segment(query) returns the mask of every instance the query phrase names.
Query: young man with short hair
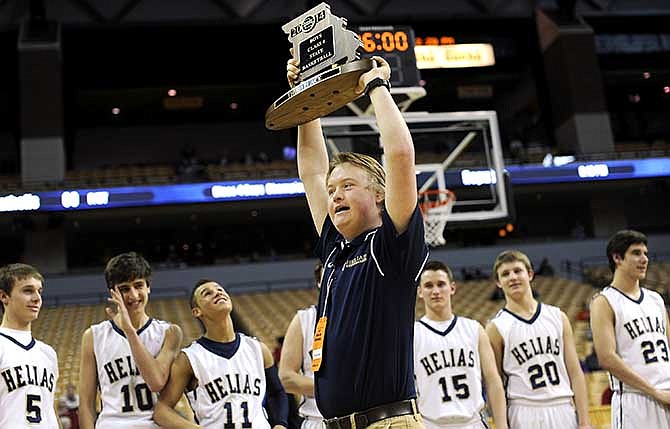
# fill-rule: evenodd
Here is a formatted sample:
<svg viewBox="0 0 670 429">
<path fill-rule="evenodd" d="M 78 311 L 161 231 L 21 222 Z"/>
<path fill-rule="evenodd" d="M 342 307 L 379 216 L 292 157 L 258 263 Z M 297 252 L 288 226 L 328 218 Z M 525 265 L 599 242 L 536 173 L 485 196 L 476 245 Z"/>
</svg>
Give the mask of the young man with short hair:
<svg viewBox="0 0 670 429">
<path fill-rule="evenodd" d="M 315 252 L 324 265 L 323 281 L 320 293 L 313 351 L 312 368 L 315 374 L 315 397 L 327 429 L 346 429 L 355 423 L 357 428 L 422 428 L 421 417 L 416 408 L 412 353 L 414 312 L 418 276 L 428 256 L 428 249 L 424 240 L 424 224 L 417 202 L 414 147 L 409 129 L 389 91 L 390 65 L 382 57 L 373 57 L 374 67 L 360 76 L 356 91 L 369 97 L 373 106 L 384 154 L 384 166 L 371 156 L 350 152 L 338 153 L 329 161 L 320 120 L 316 119 L 298 127 L 298 168 L 315 228 L 319 236 Z M 287 66 L 287 77 L 291 86 L 299 78 L 300 68 L 296 59 L 289 59 Z"/>
<path fill-rule="evenodd" d="M 190 300 L 193 316 L 200 321 L 205 330 L 204 335 L 182 350 L 172 365 L 170 379 L 161 394 L 154 413 L 154 420 L 164 429 L 226 428 L 286 429 L 288 409 L 287 397 L 279 379 L 277 368 L 269 348 L 258 340 L 235 331 L 231 315 L 233 308 L 232 300 L 223 287 L 215 281 L 204 279 L 197 282 L 192 291 Z M 189 422 L 173 409 L 183 394 L 186 395 L 194 412 L 196 423 Z M 265 419 L 264 404 L 270 418 Z"/>
<path fill-rule="evenodd" d="M 423 269 L 418 288 L 418 295 L 425 305 L 425 315 L 414 325 L 414 370 L 417 382 L 418 404 L 426 429 L 452 428 L 457 429 L 488 429 L 488 423 L 483 413 L 485 405 L 482 389 L 482 380 L 485 386 L 490 409 L 497 429 L 507 429 L 506 404 L 502 381 L 496 367 L 494 355 L 488 336 L 479 322 L 453 313 L 451 298 L 457 292 L 451 269 L 441 261 L 429 261 Z"/>
<path fill-rule="evenodd" d="M 506 304 L 487 325 L 487 330 L 493 349 L 499 371 L 505 381 L 508 410 L 509 427 L 513 429 L 532 428 L 555 429 L 590 429 L 586 383 L 576 351 L 572 327 L 565 313 L 557 307 L 538 302 L 533 296 L 531 285 L 534 275 L 528 256 L 517 250 L 508 250 L 500 253 L 495 260 L 493 271 L 497 286 L 504 291 Z"/>
<path fill-rule="evenodd" d="M 0 428 L 34 428 L 55 429 L 61 427 L 60 420 L 57 415 L 57 403 L 54 397 L 59 372 L 56 352 L 52 347 L 32 337 L 31 324 L 37 318 L 42 306 L 42 297 L 44 278 L 35 268 L 26 264 L 16 263 L 0 267 L 0 297 L 3 313 L 0 329 L 0 394 Z"/>
<path fill-rule="evenodd" d="M 80 399 L 79 418 L 81 429 L 152 429 L 157 427 L 152 419 L 153 408 L 157 400 L 157 396 L 168 380 L 170 367 L 180 348 L 182 339 L 182 331 L 177 325 L 152 318 L 145 312 L 151 290 L 151 266 L 142 256 L 134 252 L 120 254 L 110 259 L 105 270 L 105 278 L 110 295 L 108 299 L 110 306 L 106 310 L 110 319 L 91 326 L 84 333 L 82 339 L 79 390 Z M 96 410 L 96 393 L 100 389 L 101 411 L 98 417 Z"/>
<path fill-rule="evenodd" d="M 613 429 L 631 428 L 670 429 L 670 327 L 666 308 L 662 297 L 656 292 L 640 286 L 640 281 L 645 279 L 649 261 L 646 236 L 638 231 L 622 230 L 613 235 L 608 242 L 606 251 L 610 268 L 614 274 L 611 284 L 593 298 L 590 315 L 594 346 L 601 367 L 610 372 L 610 386 L 613 392 L 611 408 Z"/>
</svg>

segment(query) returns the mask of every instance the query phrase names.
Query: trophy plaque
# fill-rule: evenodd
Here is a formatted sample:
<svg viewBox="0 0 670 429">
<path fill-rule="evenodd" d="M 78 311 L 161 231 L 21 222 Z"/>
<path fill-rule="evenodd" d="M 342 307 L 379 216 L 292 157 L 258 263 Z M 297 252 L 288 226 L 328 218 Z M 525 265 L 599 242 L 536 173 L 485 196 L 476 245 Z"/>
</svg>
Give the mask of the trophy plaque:
<svg viewBox="0 0 670 429">
<path fill-rule="evenodd" d="M 362 95 L 355 92 L 360 75 L 373 68 L 372 59 L 360 59 L 359 48 L 363 46 L 357 34 L 346 28 L 347 23 L 346 19 L 335 16 L 330 12 L 330 5 L 322 3 L 282 26 L 293 47 L 293 52 L 300 65 L 300 76 L 296 85 L 276 100 L 266 111 L 266 128 L 273 130 L 280 130 L 293 127 L 327 115 L 344 106 Z"/>
</svg>

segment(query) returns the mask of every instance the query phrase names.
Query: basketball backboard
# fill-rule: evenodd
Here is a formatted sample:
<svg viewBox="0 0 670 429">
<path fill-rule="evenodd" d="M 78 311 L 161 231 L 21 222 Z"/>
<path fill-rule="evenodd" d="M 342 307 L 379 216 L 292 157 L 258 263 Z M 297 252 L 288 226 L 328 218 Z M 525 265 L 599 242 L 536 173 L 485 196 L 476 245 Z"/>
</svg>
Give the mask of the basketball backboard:
<svg viewBox="0 0 670 429">
<path fill-rule="evenodd" d="M 456 196 L 446 229 L 469 226 L 480 226 L 503 225 L 511 220 L 509 177 L 505 171 L 496 111 L 472 111 L 468 112 L 404 112 L 403 114 L 412 134 L 415 148 L 418 191 L 450 189 Z M 344 151 L 355 151 L 375 156 L 383 165 L 384 161 L 375 118 L 370 116 L 335 116 L 321 119 L 325 137 L 331 152 Z"/>
</svg>

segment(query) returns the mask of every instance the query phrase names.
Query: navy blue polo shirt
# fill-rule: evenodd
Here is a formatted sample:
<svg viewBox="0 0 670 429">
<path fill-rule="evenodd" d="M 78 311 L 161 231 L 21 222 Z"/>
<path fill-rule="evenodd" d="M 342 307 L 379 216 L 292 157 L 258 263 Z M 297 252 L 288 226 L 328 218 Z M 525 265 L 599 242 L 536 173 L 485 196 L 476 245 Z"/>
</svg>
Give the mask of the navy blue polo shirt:
<svg viewBox="0 0 670 429">
<path fill-rule="evenodd" d="M 322 363 L 319 371 L 315 373 L 315 392 L 318 408 L 325 418 L 339 417 L 387 403 L 416 397 L 413 367 L 413 344 L 416 292 L 418 277 L 428 257 L 428 249 L 425 243 L 423 219 L 417 205 L 405 233 L 398 235 L 388 213 L 382 212 L 382 226 L 362 233 L 348 244 L 327 216 L 315 251 L 325 265 L 319 299 L 317 319 L 322 316 L 326 305 L 327 322 Z M 328 288 L 330 288 L 327 306 L 325 302 Z"/>
</svg>

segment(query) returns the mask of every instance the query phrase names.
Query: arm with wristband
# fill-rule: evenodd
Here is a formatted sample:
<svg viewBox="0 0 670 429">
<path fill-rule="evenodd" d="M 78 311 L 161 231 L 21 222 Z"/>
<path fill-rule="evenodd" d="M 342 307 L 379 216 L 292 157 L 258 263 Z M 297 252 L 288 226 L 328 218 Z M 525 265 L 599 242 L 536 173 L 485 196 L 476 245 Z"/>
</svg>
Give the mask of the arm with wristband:
<svg viewBox="0 0 670 429">
<path fill-rule="evenodd" d="M 275 364 L 274 359 L 270 350 L 265 344 L 261 342 L 265 370 L 266 384 L 266 390 L 265 407 L 268 414 L 268 420 L 273 429 L 284 429 L 288 427 L 288 398 L 279 378 L 277 366 Z"/>
</svg>

